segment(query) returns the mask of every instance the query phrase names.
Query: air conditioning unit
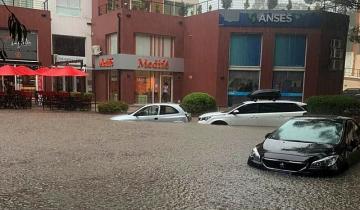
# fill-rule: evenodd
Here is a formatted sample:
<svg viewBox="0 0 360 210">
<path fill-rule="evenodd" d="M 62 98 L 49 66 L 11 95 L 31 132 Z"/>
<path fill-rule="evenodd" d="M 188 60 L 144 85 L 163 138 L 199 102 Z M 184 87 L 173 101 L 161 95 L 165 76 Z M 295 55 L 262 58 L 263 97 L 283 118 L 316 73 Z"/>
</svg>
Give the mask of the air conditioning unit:
<svg viewBox="0 0 360 210">
<path fill-rule="evenodd" d="M 331 62 L 330 69 L 336 71 L 342 71 L 344 66 L 344 61 L 342 60 L 338 60 L 335 59 L 331 60 Z"/>
<path fill-rule="evenodd" d="M 93 45 L 92 48 L 92 55 L 100 55 L 101 54 L 101 50 L 100 45 Z"/>
<path fill-rule="evenodd" d="M 332 39 L 331 42 L 331 48 L 335 48 L 338 49 L 343 48 L 343 45 L 342 40 L 338 39 Z"/>
<path fill-rule="evenodd" d="M 331 58 L 342 59 L 344 55 L 344 50 L 340 49 L 331 49 Z"/>
</svg>

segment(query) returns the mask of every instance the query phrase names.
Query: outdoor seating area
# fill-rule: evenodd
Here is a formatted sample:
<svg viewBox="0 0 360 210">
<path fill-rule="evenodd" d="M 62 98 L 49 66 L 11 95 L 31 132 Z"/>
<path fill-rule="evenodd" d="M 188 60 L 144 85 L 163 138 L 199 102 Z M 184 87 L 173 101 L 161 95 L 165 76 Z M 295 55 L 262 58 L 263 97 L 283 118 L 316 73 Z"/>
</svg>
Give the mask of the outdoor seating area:
<svg viewBox="0 0 360 210">
<path fill-rule="evenodd" d="M 47 109 L 50 110 L 62 110 L 73 111 L 77 110 L 82 111 L 90 111 L 93 98 L 91 93 L 70 92 L 58 91 L 60 92 L 44 90 L 43 88 L 43 84 L 38 84 L 34 88 L 37 90 L 22 90 L 20 85 L 16 83 L 18 77 L 33 77 L 36 81 L 38 77 L 85 77 L 87 74 L 70 66 L 66 66 L 62 68 L 49 68 L 45 67 L 34 70 L 24 66 L 18 66 L 16 67 L 8 65 L 0 67 L 1 86 L 0 93 L 0 109 L 30 109 L 33 107 L 42 107 L 43 110 Z M 7 79 L 3 80 L 5 76 Z M 42 78 L 40 81 L 44 81 Z"/>
</svg>

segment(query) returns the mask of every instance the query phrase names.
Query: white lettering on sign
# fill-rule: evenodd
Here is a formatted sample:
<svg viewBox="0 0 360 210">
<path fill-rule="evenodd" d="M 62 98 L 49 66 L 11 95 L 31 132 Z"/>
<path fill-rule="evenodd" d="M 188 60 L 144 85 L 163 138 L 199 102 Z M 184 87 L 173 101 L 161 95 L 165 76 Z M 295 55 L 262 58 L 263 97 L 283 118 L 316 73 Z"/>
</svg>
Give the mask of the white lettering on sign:
<svg viewBox="0 0 360 210">
<path fill-rule="evenodd" d="M 277 14 L 270 13 L 266 14 L 262 14 L 258 15 L 258 22 L 271 23 L 289 23 L 293 21 L 293 18 L 291 14 Z"/>
</svg>

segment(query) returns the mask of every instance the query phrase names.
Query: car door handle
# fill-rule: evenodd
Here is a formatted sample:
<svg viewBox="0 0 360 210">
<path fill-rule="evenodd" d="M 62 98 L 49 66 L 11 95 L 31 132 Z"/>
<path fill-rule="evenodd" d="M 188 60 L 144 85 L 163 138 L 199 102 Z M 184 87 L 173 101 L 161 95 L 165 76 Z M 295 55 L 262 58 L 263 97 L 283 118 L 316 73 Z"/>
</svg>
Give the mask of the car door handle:
<svg viewBox="0 0 360 210">
<path fill-rule="evenodd" d="M 254 119 L 259 118 L 255 116 L 252 116 L 249 118 Z"/>
<path fill-rule="evenodd" d="M 158 120 L 158 118 L 154 118 L 154 120 Z"/>
</svg>

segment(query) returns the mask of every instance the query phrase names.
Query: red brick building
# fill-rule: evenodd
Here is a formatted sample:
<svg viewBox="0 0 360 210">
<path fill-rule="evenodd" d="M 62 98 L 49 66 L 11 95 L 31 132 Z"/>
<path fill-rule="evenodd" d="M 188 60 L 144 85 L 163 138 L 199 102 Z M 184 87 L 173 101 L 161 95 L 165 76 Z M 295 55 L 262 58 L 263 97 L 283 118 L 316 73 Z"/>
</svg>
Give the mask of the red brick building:
<svg viewBox="0 0 360 210">
<path fill-rule="evenodd" d="M 24 65 L 34 69 L 38 68 L 40 66 L 51 66 L 52 62 L 51 49 L 51 23 L 50 12 L 46 10 L 30 9 L 32 8 L 14 7 L 9 5 L 10 10 L 14 13 L 21 23 L 27 27 L 28 33 L 27 40 L 20 46 L 15 43 L 13 43 L 8 30 L 8 20 L 9 14 L 5 7 L 0 5 L 0 38 L 4 43 L 8 57 L 5 62 L 0 59 L 0 66 L 8 64 L 14 65 Z M 22 83 L 30 88 L 35 88 L 35 81 L 23 81 Z M 47 87 L 51 87 L 50 80 L 47 80 Z"/>
<path fill-rule="evenodd" d="M 188 93 L 198 91 L 206 92 L 215 97 L 219 106 L 226 106 L 243 101 L 248 93 L 256 89 L 273 88 L 280 89 L 284 98 L 292 100 L 304 100 L 312 95 L 333 94 L 341 93 L 343 82 L 345 50 L 349 18 L 344 15 L 319 11 L 262 11 L 240 10 L 220 10 L 187 17 L 175 16 L 121 8 L 99 14 L 99 0 L 93 0 L 93 34 L 92 45 L 99 45 L 103 54 L 96 56 L 93 74 L 97 100 L 123 100 L 129 103 L 148 103 L 164 101 L 163 92 L 171 94 L 164 100 L 176 102 Z M 167 69 L 160 63 L 167 63 Z"/>
</svg>

